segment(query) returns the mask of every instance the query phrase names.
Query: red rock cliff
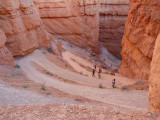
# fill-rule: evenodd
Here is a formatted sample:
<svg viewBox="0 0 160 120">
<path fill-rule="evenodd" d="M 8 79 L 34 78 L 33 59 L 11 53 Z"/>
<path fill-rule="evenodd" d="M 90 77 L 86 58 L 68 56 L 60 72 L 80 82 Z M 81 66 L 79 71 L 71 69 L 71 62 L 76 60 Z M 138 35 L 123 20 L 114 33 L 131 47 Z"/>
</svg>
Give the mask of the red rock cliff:
<svg viewBox="0 0 160 120">
<path fill-rule="evenodd" d="M 94 52 L 98 53 L 99 47 L 99 42 L 98 38 L 99 34 L 99 21 L 98 4 L 98 0 L 52 0 L 48 1 L 44 0 L 35 0 L 36 3 L 38 8 L 39 8 L 39 12 L 46 29 L 51 33 L 53 34 L 60 35 L 63 39 L 83 48 L 91 48 Z"/>
<path fill-rule="evenodd" d="M 39 45 L 43 46 L 47 46 L 48 42 L 47 32 L 43 29 L 39 15 L 33 3 L 33 0 L 1 0 L 0 3 L 0 29 L 5 33 L 6 37 L 6 42 L 5 44 L 6 46 L 12 54 L 14 56 L 24 55 L 38 47 Z"/>
<path fill-rule="evenodd" d="M 160 1 L 158 0 L 130 0 L 130 6 L 129 15 L 126 22 L 125 27 L 125 33 L 123 37 L 122 44 L 122 60 L 121 64 L 120 71 L 123 75 L 134 78 L 137 78 L 148 79 L 150 70 L 150 66 L 153 54 L 154 47 L 155 45 L 155 41 L 160 31 L 160 5 Z"/>
<path fill-rule="evenodd" d="M 129 0 L 99 0 L 100 5 L 99 9 L 100 17 L 100 21 L 99 25 L 100 31 L 99 39 L 100 41 L 111 53 L 119 58 L 121 58 L 121 43 L 124 32 L 125 21 L 126 21 L 128 15 L 129 9 Z"/>
<path fill-rule="evenodd" d="M 47 31 L 48 31 L 53 34 L 60 35 L 63 39 L 68 41 L 74 44 L 84 48 L 92 48 L 93 52 L 97 52 L 99 48 L 99 41 L 101 41 L 106 48 L 113 54 L 118 57 L 121 58 L 120 52 L 121 50 L 121 42 L 124 31 L 124 26 L 128 13 L 129 0 L 115 0 L 117 1 L 109 0 L 55 0 L 57 1 L 53 0 L 48 1 L 44 0 L 35 0 L 38 8 L 39 8 L 40 15 Z"/>
<path fill-rule="evenodd" d="M 153 58 L 151 64 L 151 68 L 149 80 L 149 110 L 153 112 L 159 112 L 160 114 L 160 66 L 159 68 L 160 64 L 160 33 L 157 38 L 154 51 Z"/>
</svg>

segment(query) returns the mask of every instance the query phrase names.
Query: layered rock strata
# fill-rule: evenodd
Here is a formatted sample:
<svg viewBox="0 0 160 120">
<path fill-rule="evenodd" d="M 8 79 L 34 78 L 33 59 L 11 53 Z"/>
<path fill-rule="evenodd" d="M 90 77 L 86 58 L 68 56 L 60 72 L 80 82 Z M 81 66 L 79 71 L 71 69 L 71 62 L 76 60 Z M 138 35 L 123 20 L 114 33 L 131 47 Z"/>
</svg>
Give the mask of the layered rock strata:
<svg viewBox="0 0 160 120">
<path fill-rule="evenodd" d="M 160 8 L 160 2 L 157 0 L 130 0 L 130 6 L 129 15 L 126 22 L 125 29 L 125 33 L 123 37 L 122 44 L 122 60 L 120 68 L 120 72 L 124 75 L 129 77 L 136 78 L 148 79 L 150 70 L 150 66 L 153 54 L 154 47 L 155 45 L 155 41 L 159 33 L 160 29 Z"/>
<path fill-rule="evenodd" d="M 44 0 L 35 0 L 36 3 L 38 8 L 39 8 L 39 12 L 46 29 L 51 33 L 54 34 L 61 36 L 63 39 L 68 41 L 83 48 L 92 48 L 93 52 L 98 52 L 99 48 L 99 41 L 101 41 L 106 48 L 113 54 L 119 58 L 121 58 L 120 52 L 121 50 L 121 41 L 124 31 L 124 26 L 128 13 L 129 0 L 115 0 L 117 1 L 109 0 L 55 0 L 57 1 L 53 0 L 48 1 Z"/>
<path fill-rule="evenodd" d="M 5 46 L 6 38 L 6 37 L 3 31 L 1 29 L 0 31 L 0 65 L 14 65 L 14 60 L 12 55 Z"/>
<path fill-rule="evenodd" d="M 48 34 L 43 28 L 42 23 L 41 25 L 41 20 L 38 13 L 36 8 L 33 2 L 33 0 L 1 0 L 0 3 L 0 30 L 1 28 L 4 32 L 6 36 L 6 42 L 5 44 L 6 46 L 12 54 L 13 56 L 17 56 L 24 55 L 30 52 L 39 46 L 39 45 L 44 47 L 48 46 Z"/>
<path fill-rule="evenodd" d="M 129 9 L 129 0 L 99 0 L 100 7 L 99 8 L 100 21 L 99 25 L 100 31 L 99 39 L 102 43 L 108 50 L 110 52 L 114 55 L 119 58 L 121 58 L 121 43 L 124 32 L 125 21 L 126 21 L 128 15 Z"/>
<path fill-rule="evenodd" d="M 52 0 L 48 1 L 44 0 L 35 0 L 36 4 L 39 9 L 39 12 L 46 29 L 48 31 L 53 34 L 60 35 L 63 39 L 68 41 L 73 44 L 74 44 L 83 48 L 91 48 L 93 52 L 94 52 L 98 53 L 99 49 L 99 42 L 98 38 L 99 34 L 99 21 L 98 4 L 98 0 Z"/>
</svg>

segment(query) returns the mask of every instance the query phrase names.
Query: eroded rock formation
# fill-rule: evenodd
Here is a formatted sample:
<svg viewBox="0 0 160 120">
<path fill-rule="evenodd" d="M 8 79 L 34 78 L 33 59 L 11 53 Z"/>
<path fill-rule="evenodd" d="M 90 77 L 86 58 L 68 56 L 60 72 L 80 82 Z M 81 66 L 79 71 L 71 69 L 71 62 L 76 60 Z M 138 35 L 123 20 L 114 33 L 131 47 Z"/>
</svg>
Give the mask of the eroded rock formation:
<svg viewBox="0 0 160 120">
<path fill-rule="evenodd" d="M 125 33 L 123 37 L 122 44 L 122 60 L 120 70 L 121 73 L 126 76 L 136 78 L 148 79 L 150 70 L 150 66 L 153 54 L 154 47 L 155 45 L 155 41 L 160 31 L 160 8 L 160 2 L 157 0 L 130 0 L 130 6 L 129 15 L 126 22 L 125 29 Z"/>
<path fill-rule="evenodd" d="M 12 54 L 13 56 L 17 56 L 24 55 L 30 52 L 39 46 L 47 46 L 48 44 L 48 33 L 44 30 L 38 13 L 35 6 L 34 5 L 33 0 L 1 0 L 0 3 L 0 29 L 2 29 L 3 30 L 5 34 L 7 39 L 6 42 L 6 46 Z"/>
<path fill-rule="evenodd" d="M 128 15 L 129 9 L 129 0 L 99 0 L 100 5 L 99 9 L 100 21 L 99 25 L 100 31 L 99 39 L 102 44 L 107 48 L 110 53 L 111 51 L 111 53 L 119 58 L 121 58 L 121 43 L 124 32 L 125 21 L 126 21 Z"/>
<path fill-rule="evenodd" d="M 99 47 L 99 42 L 98 38 L 99 34 L 99 21 L 98 4 L 98 0 L 52 0 L 48 1 L 44 0 L 35 0 L 38 8 L 39 8 L 39 12 L 46 29 L 48 31 L 53 34 L 60 35 L 63 39 L 83 48 L 91 48 L 94 52 L 98 53 Z"/>
<path fill-rule="evenodd" d="M 160 33 L 157 38 L 154 51 L 153 58 L 151 64 L 151 68 L 149 80 L 149 110 L 153 112 L 159 112 L 160 114 L 160 66 L 159 68 L 160 64 Z"/>
<path fill-rule="evenodd" d="M 12 55 L 5 46 L 6 38 L 6 37 L 3 31 L 1 29 L 0 31 L 0 65 L 14 65 L 14 60 Z"/>
<path fill-rule="evenodd" d="M 84 48 L 92 48 L 93 52 L 98 52 L 99 46 L 99 38 L 102 43 L 111 53 L 120 58 L 121 58 L 120 52 L 121 50 L 121 42 L 124 31 L 124 26 L 128 13 L 129 0 L 115 0 L 117 1 L 109 0 L 56 0 L 58 1 L 52 0 L 48 1 L 44 0 L 35 0 L 38 8 L 39 8 L 40 15 L 44 24 L 45 24 L 45 27 L 50 33 L 58 35 L 62 37 L 63 39 L 68 41 L 74 44 Z"/>
</svg>

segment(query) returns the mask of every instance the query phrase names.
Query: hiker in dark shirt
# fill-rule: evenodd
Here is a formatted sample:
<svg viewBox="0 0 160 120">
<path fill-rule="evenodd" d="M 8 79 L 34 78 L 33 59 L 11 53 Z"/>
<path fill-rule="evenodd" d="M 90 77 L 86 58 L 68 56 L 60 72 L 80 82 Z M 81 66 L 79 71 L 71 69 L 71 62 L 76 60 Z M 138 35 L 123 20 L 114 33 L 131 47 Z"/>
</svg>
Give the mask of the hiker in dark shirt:
<svg viewBox="0 0 160 120">
<path fill-rule="evenodd" d="M 101 78 L 101 73 L 102 71 L 100 67 L 98 72 L 99 78 Z"/>
<path fill-rule="evenodd" d="M 92 76 L 95 77 L 95 69 L 93 69 L 92 72 Z"/>
<path fill-rule="evenodd" d="M 113 79 L 112 83 L 112 87 L 115 88 L 115 79 Z"/>
<path fill-rule="evenodd" d="M 95 72 L 96 70 L 96 63 L 94 66 Z"/>
</svg>

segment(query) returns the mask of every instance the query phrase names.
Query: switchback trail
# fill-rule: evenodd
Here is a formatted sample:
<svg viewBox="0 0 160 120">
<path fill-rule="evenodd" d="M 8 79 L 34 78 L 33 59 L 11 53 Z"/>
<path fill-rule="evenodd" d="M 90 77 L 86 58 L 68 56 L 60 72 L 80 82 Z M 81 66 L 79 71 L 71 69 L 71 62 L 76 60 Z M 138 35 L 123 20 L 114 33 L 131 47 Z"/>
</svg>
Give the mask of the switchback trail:
<svg viewBox="0 0 160 120">
<path fill-rule="evenodd" d="M 75 73 L 69 70 L 60 68 L 53 63 L 46 59 L 44 55 L 42 54 L 40 50 L 35 50 L 35 51 L 24 57 L 16 59 L 16 63 L 20 65 L 22 70 L 33 80 L 38 83 L 44 84 L 45 82 L 46 86 L 49 86 L 70 94 L 77 95 L 94 100 L 100 101 L 106 103 L 123 107 L 132 109 L 139 110 L 147 111 L 148 104 L 148 100 L 147 91 L 138 91 L 134 90 L 130 91 L 123 91 L 119 89 L 101 89 L 97 87 L 99 83 L 110 86 L 110 82 L 106 81 L 99 81 L 95 78 L 84 76 L 80 74 Z M 80 83 L 87 84 L 85 85 L 75 85 L 63 82 L 55 78 L 54 79 L 38 71 L 32 66 L 31 61 L 33 61 L 47 70 L 57 75 L 69 80 L 73 80 Z"/>
</svg>

